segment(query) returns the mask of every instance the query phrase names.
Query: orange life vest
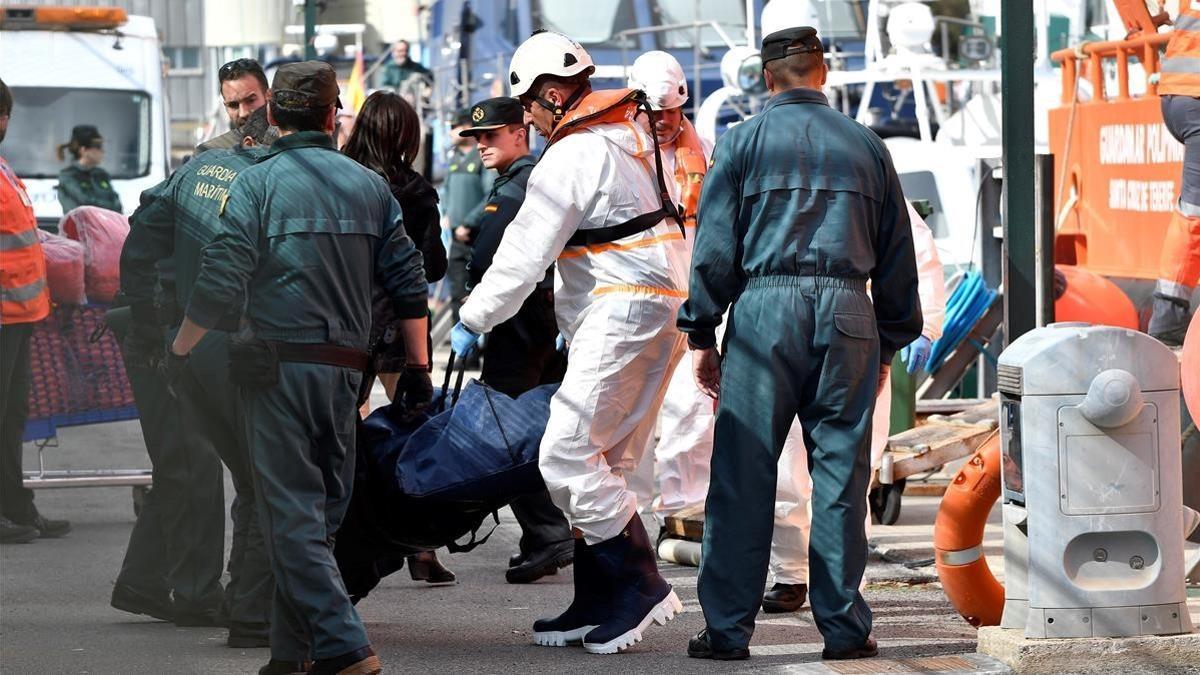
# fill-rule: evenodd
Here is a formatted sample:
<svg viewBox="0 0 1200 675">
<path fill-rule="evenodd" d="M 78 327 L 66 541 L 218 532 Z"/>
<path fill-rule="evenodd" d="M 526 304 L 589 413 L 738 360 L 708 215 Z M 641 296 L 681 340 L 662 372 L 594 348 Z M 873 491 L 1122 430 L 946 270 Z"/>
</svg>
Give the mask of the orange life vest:
<svg viewBox="0 0 1200 675">
<path fill-rule="evenodd" d="M 638 105 L 636 99 L 636 90 L 628 89 L 615 89 L 593 91 L 583 97 L 577 105 L 565 114 L 552 131 L 547 143 L 547 148 L 568 135 L 595 125 L 628 123 L 633 124 L 638 111 Z"/>
<path fill-rule="evenodd" d="M 1160 67 L 1160 78 L 1157 92 L 1161 95 L 1167 94 L 1200 97 L 1200 3 L 1193 0 L 1184 0 L 1177 18 Z"/>
<path fill-rule="evenodd" d="M 682 212 L 685 227 L 695 227 L 702 185 L 708 166 L 701 140 L 691 122 L 683 117 L 681 131 L 675 142 L 676 146 L 675 157 L 675 178 L 681 190 Z"/>
<path fill-rule="evenodd" d="M 642 92 L 630 89 L 595 90 L 584 96 L 576 106 L 566 113 L 553 129 L 547 143 L 546 151 L 559 140 L 589 127 L 604 124 L 621 124 L 634 125 L 639 109 L 638 97 Z M 651 228 L 666 218 L 674 218 L 679 222 L 681 231 L 683 227 L 676 209 L 659 178 L 657 170 L 643 158 L 642 160 L 660 192 L 660 197 L 663 207 L 652 212 L 643 214 L 619 225 L 578 231 L 567 241 L 567 246 L 587 246 L 609 243 Z"/>
<path fill-rule="evenodd" d="M 32 323 L 45 318 L 50 312 L 49 292 L 46 283 L 46 264 L 39 238 L 32 206 L 24 185 L 4 160 L 0 157 L 0 324 Z"/>
</svg>

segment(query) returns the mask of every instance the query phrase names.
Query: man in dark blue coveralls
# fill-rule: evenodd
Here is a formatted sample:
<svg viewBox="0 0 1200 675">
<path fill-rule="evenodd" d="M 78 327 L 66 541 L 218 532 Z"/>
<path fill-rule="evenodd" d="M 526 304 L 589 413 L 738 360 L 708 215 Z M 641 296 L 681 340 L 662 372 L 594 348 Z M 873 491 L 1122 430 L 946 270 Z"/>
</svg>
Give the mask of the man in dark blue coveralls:
<svg viewBox="0 0 1200 675">
<path fill-rule="evenodd" d="M 231 334 L 238 332 L 242 308 L 241 299 L 231 305 L 218 326 L 200 341 L 189 360 L 191 366 L 171 385 L 178 404 L 180 426 L 169 431 L 191 447 L 190 456 L 203 456 L 215 450 L 229 470 L 236 493 L 231 512 L 233 532 L 229 564 L 230 582 L 224 590 L 229 624 L 228 646 L 239 648 L 268 647 L 268 628 L 273 582 L 256 510 L 252 473 L 239 394 L 229 377 L 228 344 Z M 203 151 L 163 182 L 143 192 L 121 255 L 122 293 L 136 309 L 157 301 L 159 307 L 186 308 L 200 272 L 202 250 L 220 230 L 219 212 L 232 181 L 243 170 L 253 165 L 277 134 L 268 124 L 266 106 L 253 111 L 237 131 L 244 135 L 236 147 Z M 133 558 L 138 547 L 153 552 L 150 544 L 132 536 L 126 560 Z M 176 309 L 165 322 L 176 328 L 181 319 Z M 158 299 L 159 288 L 173 288 L 174 296 Z M 163 269 L 173 270 L 173 281 L 160 274 Z M 220 473 L 212 490 L 220 497 Z M 188 523 L 183 528 L 197 528 L 201 523 Z"/>
<path fill-rule="evenodd" d="M 919 336 L 922 326 L 910 224 L 900 184 L 884 144 L 871 131 L 829 107 L 820 89 L 827 72 L 821 43 L 813 28 L 799 27 L 773 33 L 762 41 L 764 75 L 772 96 L 759 115 L 728 131 L 718 142 L 701 198 L 689 298 L 680 310 L 678 327 L 688 334 L 697 386 L 719 399 L 698 591 L 707 626 L 688 646 L 689 657 L 723 659 L 746 658 L 765 584 L 772 535 L 777 463 L 789 427 L 797 416 L 803 428 L 813 483 L 810 587 L 813 616 L 825 642 L 824 659 L 842 659 L 875 656 L 871 611 L 858 591 L 868 554 L 863 522 L 869 469 L 870 422 L 876 394 L 896 351 Z M 732 302 L 722 356 L 716 349 L 715 330 Z"/>
<path fill-rule="evenodd" d="M 281 66 L 274 77 L 268 115 L 281 134 L 268 153 L 234 179 L 221 210 L 222 229 L 204 251 L 200 274 L 168 359 L 173 372 L 238 297 L 246 297 L 245 319 L 254 337 L 241 334 L 230 344 L 231 377 L 240 384 L 259 511 L 276 583 L 270 630 L 271 660 L 259 674 L 304 672 L 374 674 L 383 670 L 339 575 L 331 547 L 349 502 L 354 467 L 358 388 L 369 359 L 366 351 L 372 316 L 372 290 L 377 284 L 392 298 L 409 363 L 396 388 L 411 408 L 428 404 L 430 393 L 427 340 L 427 288 L 420 256 L 401 224 L 401 210 L 382 177 L 336 151 L 331 136 L 339 103 L 336 76 L 329 64 L 312 61 Z"/>
</svg>

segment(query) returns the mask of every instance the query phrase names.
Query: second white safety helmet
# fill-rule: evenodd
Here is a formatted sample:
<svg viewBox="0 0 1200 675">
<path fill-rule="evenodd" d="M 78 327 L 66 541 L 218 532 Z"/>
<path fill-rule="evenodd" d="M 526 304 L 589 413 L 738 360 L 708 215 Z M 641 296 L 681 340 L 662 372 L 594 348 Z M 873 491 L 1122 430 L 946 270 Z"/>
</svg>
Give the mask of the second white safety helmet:
<svg viewBox="0 0 1200 675">
<path fill-rule="evenodd" d="M 664 51 L 655 50 L 644 53 L 635 60 L 629 72 L 628 87 L 644 91 L 651 108 L 655 110 L 664 110 L 682 107 L 688 99 L 687 82 L 682 67 L 675 57 Z"/>
<path fill-rule="evenodd" d="M 511 89 L 511 96 L 518 97 L 526 94 L 536 79 L 543 75 L 566 77 L 574 76 L 588 69 L 594 70 L 592 58 L 579 43 L 563 34 L 548 30 L 535 33 L 521 44 L 514 52 L 509 69 L 509 82 Z"/>
</svg>

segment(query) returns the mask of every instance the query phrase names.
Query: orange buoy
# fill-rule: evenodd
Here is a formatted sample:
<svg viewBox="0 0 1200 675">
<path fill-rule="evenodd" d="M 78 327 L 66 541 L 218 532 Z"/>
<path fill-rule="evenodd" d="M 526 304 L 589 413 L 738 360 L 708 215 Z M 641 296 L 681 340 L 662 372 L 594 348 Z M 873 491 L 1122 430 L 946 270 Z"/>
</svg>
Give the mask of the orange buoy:
<svg viewBox="0 0 1200 675">
<path fill-rule="evenodd" d="M 1193 316 L 1184 341 L 1181 365 L 1182 387 L 1184 398 L 1193 420 L 1200 420 L 1200 311 Z"/>
<path fill-rule="evenodd" d="M 1059 265 L 1054 268 L 1066 278 L 1067 284 L 1065 293 L 1055 301 L 1055 322 L 1079 321 L 1100 325 L 1128 328 L 1139 330 L 1139 318 L 1135 306 L 1126 294 L 1111 280 L 1080 267 Z"/>
<path fill-rule="evenodd" d="M 934 541 L 937 572 L 946 594 L 957 611 L 974 627 L 999 625 L 1004 607 L 1004 589 L 992 573 L 983 554 L 983 534 L 988 515 L 1001 493 L 1000 442 L 998 433 L 987 440 L 955 476 L 943 498 L 934 524 Z"/>
</svg>

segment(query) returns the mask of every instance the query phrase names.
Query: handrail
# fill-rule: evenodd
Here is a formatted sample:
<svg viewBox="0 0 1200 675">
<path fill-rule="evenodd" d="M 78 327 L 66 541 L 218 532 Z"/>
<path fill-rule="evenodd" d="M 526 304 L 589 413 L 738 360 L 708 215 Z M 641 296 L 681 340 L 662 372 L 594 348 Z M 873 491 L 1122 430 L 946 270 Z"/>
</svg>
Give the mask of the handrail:
<svg viewBox="0 0 1200 675">
<path fill-rule="evenodd" d="M 1128 67 L 1131 55 L 1138 57 L 1148 75 L 1158 74 L 1160 62 L 1159 49 L 1168 43 L 1171 33 L 1163 33 L 1117 41 L 1090 42 L 1053 52 L 1050 59 L 1062 65 L 1062 93 L 1061 102 L 1065 105 L 1076 102 L 1079 73 L 1078 61 L 1086 59 L 1088 63 L 1087 76 L 1093 88 L 1093 101 L 1098 102 L 1107 100 L 1104 81 L 1103 60 L 1109 58 L 1117 58 L 1118 90 L 1116 100 L 1130 100 Z M 1150 76 L 1147 83 L 1147 95 L 1155 95 L 1157 91 L 1157 80 Z"/>
</svg>

